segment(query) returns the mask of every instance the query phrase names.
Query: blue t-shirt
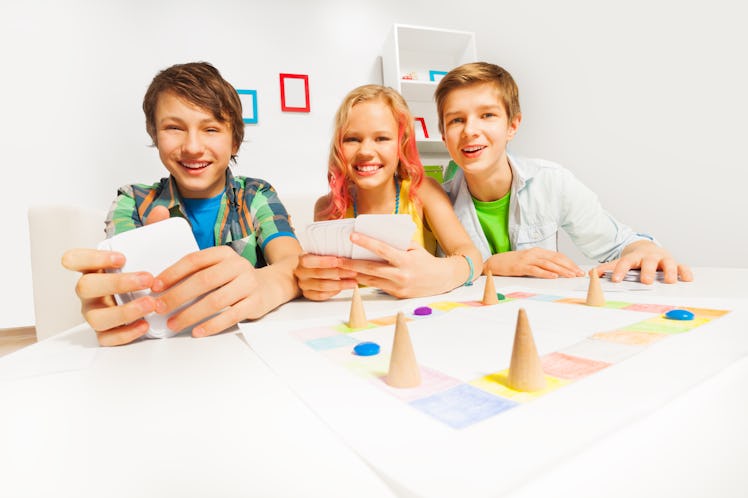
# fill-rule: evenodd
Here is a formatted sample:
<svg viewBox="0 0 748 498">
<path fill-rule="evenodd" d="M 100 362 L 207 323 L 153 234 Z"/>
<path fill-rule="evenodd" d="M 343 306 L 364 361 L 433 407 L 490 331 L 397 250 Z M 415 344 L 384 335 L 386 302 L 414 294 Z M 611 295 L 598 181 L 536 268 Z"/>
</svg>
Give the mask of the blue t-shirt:
<svg viewBox="0 0 748 498">
<path fill-rule="evenodd" d="M 215 240 L 214 229 L 223 192 L 215 197 L 203 199 L 201 198 L 183 198 L 185 211 L 191 224 L 193 233 L 201 250 L 215 246 Z"/>
</svg>

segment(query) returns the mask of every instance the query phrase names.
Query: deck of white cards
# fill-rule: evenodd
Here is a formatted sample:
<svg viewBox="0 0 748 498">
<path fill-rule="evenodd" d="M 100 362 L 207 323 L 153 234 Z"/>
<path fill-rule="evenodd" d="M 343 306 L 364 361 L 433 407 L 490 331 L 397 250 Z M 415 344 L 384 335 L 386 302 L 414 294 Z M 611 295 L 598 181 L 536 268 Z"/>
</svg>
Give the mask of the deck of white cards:
<svg viewBox="0 0 748 498">
<path fill-rule="evenodd" d="M 399 250 L 407 250 L 417 227 L 409 214 L 362 214 L 355 218 L 316 222 L 307 226 L 303 242 L 305 251 L 318 255 L 328 255 L 356 259 L 362 259 L 382 261 L 382 258 L 370 251 L 352 243 L 350 239 L 351 233 L 355 231 L 383 242 Z"/>
<path fill-rule="evenodd" d="M 118 272 L 131 272 L 146 271 L 156 276 L 184 256 L 200 250 L 188 222 L 184 218 L 175 217 L 115 235 L 101 242 L 97 248 L 120 252 L 125 255 L 126 263 Z M 170 316 L 195 301 L 194 299 L 168 315 L 160 315 L 153 313 L 145 317 L 150 325 L 146 338 L 167 338 L 179 333 L 168 329 L 166 322 Z M 115 295 L 116 302 L 121 305 L 150 294 L 151 290 L 146 290 Z"/>
</svg>

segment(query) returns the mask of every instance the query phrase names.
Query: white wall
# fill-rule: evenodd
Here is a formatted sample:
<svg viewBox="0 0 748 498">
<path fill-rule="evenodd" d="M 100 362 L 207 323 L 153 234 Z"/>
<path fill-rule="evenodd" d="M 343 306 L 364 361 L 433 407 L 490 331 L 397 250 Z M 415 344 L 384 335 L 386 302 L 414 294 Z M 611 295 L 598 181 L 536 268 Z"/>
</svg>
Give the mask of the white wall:
<svg viewBox="0 0 748 498">
<path fill-rule="evenodd" d="M 345 92 L 359 84 L 381 81 L 378 57 L 389 29 L 394 22 L 475 31 L 479 57 L 506 66 L 519 82 L 525 119 L 512 151 L 561 161 L 598 193 L 610 211 L 630 225 L 657 235 L 678 257 L 694 265 L 745 266 L 747 201 L 742 191 L 748 175 L 742 146 L 746 132 L 748 73 L 745 62 L 746 36 L 738 7 L 730 0 L 700 3 L 634 0 L 612 6 L 585 0 L 517 2 L 466 0 L 458 2 L 379 0 L 375 2 L 279 0 L 272 2 L 246 1 L 39 0 L 0 5 L 0 43 L 2 58 L 0 138 L 4 163 L 0 200 L 5 223 L 0 266 L 0 328 L 33 324 L 26 208 L 34 203 L 63 202 L 106 208 L 120 183 L 156 181 L 164 172 L 144 130 L 141 97 L 155 72 L 174 63 L 201 60 L 211 61 L 234 86 L 259 90 L 259 125 L 249 125 L 235 172 L 269 179 L 281 193 L 324 192 L 325 162 L 333 112 Z M 281 72 L 309 73 L 312 111 L 308 114 L 280 113 L 277 74 Z"/>
</svg>

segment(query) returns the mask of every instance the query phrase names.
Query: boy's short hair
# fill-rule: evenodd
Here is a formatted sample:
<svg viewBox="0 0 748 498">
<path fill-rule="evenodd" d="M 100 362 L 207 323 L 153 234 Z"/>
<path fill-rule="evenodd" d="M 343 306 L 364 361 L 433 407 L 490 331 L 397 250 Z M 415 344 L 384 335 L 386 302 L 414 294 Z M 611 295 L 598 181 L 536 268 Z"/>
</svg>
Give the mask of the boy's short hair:
<svg viewBox="0 0 748 498">
<path fill-rule="evenodd" d="M 466 63 L 451 70 L 440 80 L 434 95 L 437 107 L 438 117 L 438 125 L 440 133 L 444 133 L 443 115 L 446 98 L 453 90 L 467 86 L 488 83 L 494 84 L 500 93 L 509 122 L 521 113 L 519 99 L 519 91 L 517 85 L 509 72 L 497 65 L 485 62 Z"/>
<path fill-rule="evenodd" d="M 238 148 L 244 140 L 244 126 L 241 101 L 235 88 L 223 78 L 217 69 L 207 62 L 194 62 L 174 65 L 163 70 L 156 75 L 149 86 L 144 97 L 143 105 L 146 121 L 146 129 L 154 144 L 157 145 L 157 128 L 155 120 L 156 109 L 159 96 L 162 92 L 171 92 L 180 98 L 204 110 L 211 112 L 215 119 L 230 125 L 232 133 L 233 145 Z"/>
</svg>

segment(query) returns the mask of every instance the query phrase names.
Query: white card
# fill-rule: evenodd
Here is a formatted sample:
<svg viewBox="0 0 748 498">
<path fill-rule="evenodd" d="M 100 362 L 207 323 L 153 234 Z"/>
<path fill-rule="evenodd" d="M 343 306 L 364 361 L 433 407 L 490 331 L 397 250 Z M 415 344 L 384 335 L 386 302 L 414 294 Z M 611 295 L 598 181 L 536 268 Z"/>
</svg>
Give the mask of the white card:
<svg viewBox="0 0 748 498">
<path fill-rule="evenodd" d="M 350 236 L 353 231 L 372 237 L 400 250 L 406 250 L 409 246 L 416 229 L 416 225 L 408 214 L 363 214 L 354 219 L 345 219 L 316 222 L 308 225 L 305 231 L 305 250 L 313 254 L 382 261 L 377 255 L 361 247 L 351 243 Z"/>
<path fill-rule="evenodd" d="M 118 272 L 131 272 L 146 271 L 155 276 L 176 262 L 182 257 L 199 249 L 189 224 L 184 218 L 174 217 L 115 235 L 99 244 L 98 249 L 121 252 L 125 255 L 126 263 Z M 166 322 L 170 316 L 193 302 L 193 300 L 168 315 L 160 315 L 153 313 L 145 317 L 151 327 L 145 337 L 152 338 L 163 338 L 170 337 L 178 333 L 167 328 Z M 143 296 L 151 294 L 150 289 L 129 293 L 114 295 L 118 304 L 124 304 Z"/>
</svg>

